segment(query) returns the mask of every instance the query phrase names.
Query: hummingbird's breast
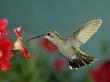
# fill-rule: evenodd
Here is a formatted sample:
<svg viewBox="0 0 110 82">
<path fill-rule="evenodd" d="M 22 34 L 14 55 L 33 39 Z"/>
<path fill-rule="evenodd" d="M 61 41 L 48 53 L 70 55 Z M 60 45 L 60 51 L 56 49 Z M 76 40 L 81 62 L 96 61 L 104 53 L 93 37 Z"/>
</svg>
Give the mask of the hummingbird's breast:
<svg viewBox="0 0 110 82">
<path fill-rule="evenodd" d="M 77 49 L 73 48 L 72 45 L 66 42 L 64 42 L 64 43 L 58 46 L 59 50 L 66 58 L 70 58 L 76 55 L 74 54 L 77 53 Z"/>
</svg>

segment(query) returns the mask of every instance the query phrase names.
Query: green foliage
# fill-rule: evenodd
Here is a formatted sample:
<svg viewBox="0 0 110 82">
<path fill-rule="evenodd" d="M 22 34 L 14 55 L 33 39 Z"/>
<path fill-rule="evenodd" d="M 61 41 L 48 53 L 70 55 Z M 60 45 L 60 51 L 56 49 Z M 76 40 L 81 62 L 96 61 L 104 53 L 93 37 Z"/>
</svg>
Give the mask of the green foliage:
<svg viewBox="0 0 110 82">
<path fill-rule="evenodd" d="M 54 70 L 51 65 L 50 65 L 48 61 L 50 57 L 49 56 L 49 55 L 38 49 L 40 48 L 36 47 L 40 45 L 36 44 L 37 42 L 36 40 L 32 42 L 26 42 L 26 40 L 24 40 L 26 47 L 26 49 L 27 47 L 29 51 L 30 50 L 32 57 L 31 61 L 30 59 L 29 61 L 22 56 L 21 53 L 17 53 L 13 59 L 12 60 L 12 68 L 13 66 L 12 70 L 8 71 L 0 71 L 0 82 L 73 82 L 75 78 L 74 77 L 75 75 L 73 71 L 75 70 L 63 70 L 57 71 L 59 70 Z M 92 82 L 92 80 L 89 75 L 88 73 L 84 75 L 86 76 L 80 77 L 78 78 L 83 80 L 81 81 L 83 82 Z M 101 46 L 101 51 L 102 53 L 106 53 L 108 48 L 107 46 L 107 42 L 104 41 Z"/>
<path fill-rule="evenodd" d="M 24 58 L 21 56 L 22 57 L 16 56 L 17 57 L 13 58 L 12 62 L 13 66 L 13 69 L 9 71 L 1 71 L 0 76 L 3 76 L 0 78 L 0 82 L 8 82 L 6 81 L 11 82 L 37 82 L 35 81 L 42 82 L 58 82 L 62 81 L 63 82 L 67 82 L 72 80 L 71 73 L 58 71 L 60 72 L 56 71 L 56 72 L 50 69 L 47 63 L 47 59 L 48 59 L 45 55 L 44 57 L 42 56 L 43 57 L 39 56 L 34 56 L 34 54 L 32 60 L 28 61 Z"/>
</svg>

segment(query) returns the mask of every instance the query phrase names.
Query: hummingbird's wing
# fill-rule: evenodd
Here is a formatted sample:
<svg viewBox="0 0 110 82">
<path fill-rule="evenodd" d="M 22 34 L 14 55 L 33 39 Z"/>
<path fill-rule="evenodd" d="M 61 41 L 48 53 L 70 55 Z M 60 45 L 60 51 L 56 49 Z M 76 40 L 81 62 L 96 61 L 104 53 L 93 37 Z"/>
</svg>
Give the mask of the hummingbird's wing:
<svg viewBox="0 0 110 82">
<path fill-rule="evenodd" d="M 88 22 L 81 27 L 71 35 L 68 39 L 68 41 L 70 41 L 74 47 L 78 48 L 83 44 L 86 42 L 87 42 L 87 41 L 97 30 L 101 25 L 102 21 L 101 19 L 96 19 L 94 20 L 93 20 L 89 22 Z"/>
</svg>

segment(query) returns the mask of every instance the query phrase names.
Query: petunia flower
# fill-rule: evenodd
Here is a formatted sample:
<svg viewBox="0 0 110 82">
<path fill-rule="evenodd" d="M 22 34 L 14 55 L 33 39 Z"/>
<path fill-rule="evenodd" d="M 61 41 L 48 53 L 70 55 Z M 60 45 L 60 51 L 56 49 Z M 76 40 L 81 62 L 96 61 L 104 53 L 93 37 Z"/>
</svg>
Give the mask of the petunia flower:
<svg viewBox="0 0 110 82">
<path fill-rule="evenodd" d="M 91 77 L 93 78 L 94 82 L 110 82 L 110 61 L 108 61 L 110 60 L 106 61 L 100 65 L 94 70 L 90 73 Z"/>
<path fill-rule="evenodd" d="M 30 59 L 31 58 L 30 54 L 25 47 L 23 42 L 22 39 L 22 31 L 20 27 L 15 29 L 14 30 L 14 31 L 17 36 L 18 37 L 16 42 L 14 43 L 16 44 L 13 43 L 11 39 L 10 39 L 8 35 L 9 33 L 8 29 L 7 28 L 8 20 L 6 19 L 0 19 L 0 70 L 10 70 L 11 69 L 11 65 L 10 61 L 13 57 L 14 56 L 13 52 L 17 50 L 18 50 L 22 51 L 23 55 L 27 58 Z"/>
<path fill-rule="evenodd" d="M 8 29 L 5 27 L 7 27 L 8 21 L 7 19 L 0 19 L 0 35 L 8 35 L 9 33 Z"/>
<path fill-rule="evenodd" d="M 43 48 L 47 51 L 51 53 L 54 52 L 58 51 L 58 47 L 47 39 L 45 38 L 44 37 L 41 41 L 41 44 Z"/>
<path fill-rule="evenodd" d="M 7 70 L 11 69 L 11 65 L 10 61 L 11 59 L 14 55 L 12 51 L 11 51 L 14 47 L 14 45 L 10 38 L 5 37 L 7 38 L 0 36 L 0 70 Z"/>
<path fill-rule="evenodd" d="M 26 49 L 22 39 L 22 28 L 20 27 L 16 28 L 14 28 L 14 32 L 18 38 L 17 39 L 17 40 L 14 45 L 15 47 L 14 51 L 15 50 L 20 50 L 27 59 L 30 59 L 31 57 L 31 56 L 27 49 Z"/>
<path fill-rule="evenodd" d="M 63 70 L 65 66 L 65 60 L 63 59 L 57 59 L 55 60 L 54 60 L 52 64 L 54 69 L 57 70 Z"/>
</svg>

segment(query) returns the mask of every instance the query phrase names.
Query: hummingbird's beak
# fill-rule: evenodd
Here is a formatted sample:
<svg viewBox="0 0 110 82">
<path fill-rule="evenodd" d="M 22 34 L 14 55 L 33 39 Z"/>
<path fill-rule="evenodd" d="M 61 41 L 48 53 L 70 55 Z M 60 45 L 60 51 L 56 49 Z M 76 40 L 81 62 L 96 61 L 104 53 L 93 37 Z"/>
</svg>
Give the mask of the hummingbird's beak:
<svg viewBox="0 0 110 82">
<path fill-rule="evenodd" d="M 45 36 L 46 35 L 39 35 L 41 36 L 36 36 L 27 40 L 28 41 L 38 38 Z"/>
</svg>

